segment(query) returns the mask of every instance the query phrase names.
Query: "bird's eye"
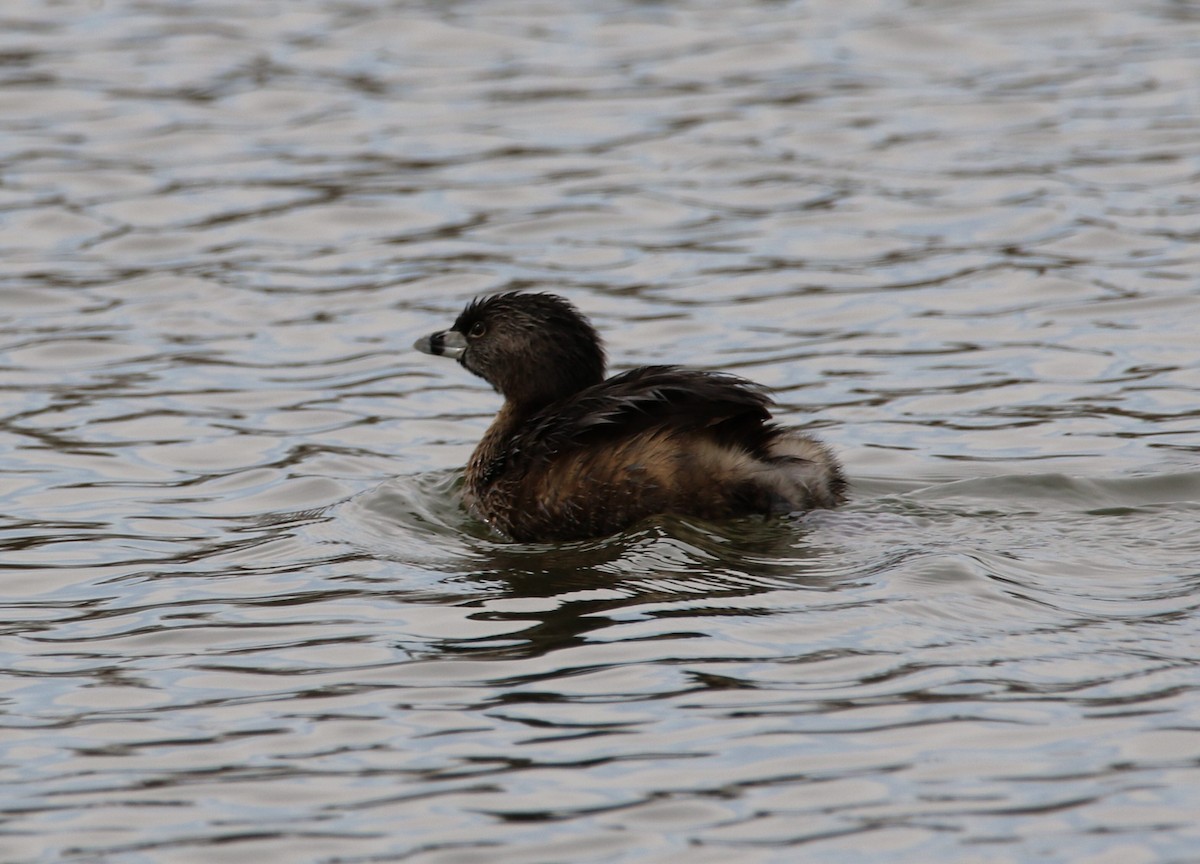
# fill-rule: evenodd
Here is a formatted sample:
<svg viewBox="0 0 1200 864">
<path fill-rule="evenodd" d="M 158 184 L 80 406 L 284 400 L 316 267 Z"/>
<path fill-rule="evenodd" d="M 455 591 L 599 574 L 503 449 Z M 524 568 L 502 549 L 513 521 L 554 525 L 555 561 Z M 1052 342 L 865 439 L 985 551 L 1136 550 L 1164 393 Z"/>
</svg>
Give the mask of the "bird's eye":
<svg viewBox="0 0 1200 864">
<path fill-rule="evenodd" d="M 486 331 L 486 324 L 482 321 L 477 321 L 471 328 L 468 335 L 472 338 L 478 338 L 484 335 Z"/>
</svg>

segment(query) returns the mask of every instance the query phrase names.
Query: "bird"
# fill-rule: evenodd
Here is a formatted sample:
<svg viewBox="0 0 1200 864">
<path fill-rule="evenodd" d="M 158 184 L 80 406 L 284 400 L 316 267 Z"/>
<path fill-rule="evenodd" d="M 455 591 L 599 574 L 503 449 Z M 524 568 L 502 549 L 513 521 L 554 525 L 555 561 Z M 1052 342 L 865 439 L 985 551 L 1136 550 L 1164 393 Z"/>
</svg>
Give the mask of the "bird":
<svg viewBox="0 0 1200 864">
<path fill-rule="evenodd" d="M 673 514 L 711 520 L 835 507 L 845 501 L 847 484 L 838 460 L 825 444 L 798 430 L 770 422 L 773 401 L 765 387 L 731 374 L 667 365 L 642 366 L 605 378 L 606 356 L 601 337 L 585 316 L 568 300 L 552 293 L 516 291 L 478 297 L 466 306 L 450 328 L 418 339 L 414 347 L 421 352 L 451 358 L 492 386 L 504 402 L 470 458 L 464 473 L 463 502 L 468 512 L 512 542 L 549 542 L 589 539 L 615 534 L 654 516 Z"/>
</svg>

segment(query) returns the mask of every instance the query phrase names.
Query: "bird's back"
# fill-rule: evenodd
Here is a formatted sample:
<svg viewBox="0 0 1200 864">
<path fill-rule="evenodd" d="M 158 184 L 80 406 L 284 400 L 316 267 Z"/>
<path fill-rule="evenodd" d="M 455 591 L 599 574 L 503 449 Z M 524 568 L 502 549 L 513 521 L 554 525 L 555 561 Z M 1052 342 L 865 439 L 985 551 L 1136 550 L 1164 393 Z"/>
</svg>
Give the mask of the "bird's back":
<svg viewBox="0 0 1200 864">
<path fill-rule="evenodd" d="M 771 400 L 762 388 L 735 376 L 655 365 L 625 372 L 548 406 L 500 435 L 484 437 L 468 470 L 466 500 L 476 514 L 513 539 L 572 539 L 613 533 L 654 514 L 675 513 L 717 520 L 740 515 L 836 505 L 844 494 L 841 473 L 828 450 L 808 436 L 769 423 Z"/>
</svg>

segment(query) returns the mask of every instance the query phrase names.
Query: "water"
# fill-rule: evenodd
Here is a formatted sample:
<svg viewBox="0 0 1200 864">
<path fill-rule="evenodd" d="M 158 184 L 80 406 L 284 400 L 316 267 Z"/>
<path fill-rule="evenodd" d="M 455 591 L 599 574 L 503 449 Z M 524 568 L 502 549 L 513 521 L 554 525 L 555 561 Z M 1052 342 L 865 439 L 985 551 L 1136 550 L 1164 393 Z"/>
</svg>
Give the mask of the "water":
<svg viewBox="0 0 1200 864">
<path fill-rule="evenodd" d="M 728 861 L 1179 862 L 1200 860 L 1200 363 L 1200 12 L 1190 2 L 828 3 L 311 3 L 6 3 L 0 24 L 0 621 L 0 859 L 9 862 L 724 862 Z M 661 519 L 614 538 L 552 546 L 502 544 L 460 513 L 455 496 L 462 466 L 498 401 L 459 367 L 409 350 L 478 292 L 544 287 L 569 295 L 606 334 L 615 368 L 673 361 L 742 373 L 777 389 L 782 420 L 811 427 L 842 454 L 854 486 L 845 510 L 769 522 Z"/>
</svg>

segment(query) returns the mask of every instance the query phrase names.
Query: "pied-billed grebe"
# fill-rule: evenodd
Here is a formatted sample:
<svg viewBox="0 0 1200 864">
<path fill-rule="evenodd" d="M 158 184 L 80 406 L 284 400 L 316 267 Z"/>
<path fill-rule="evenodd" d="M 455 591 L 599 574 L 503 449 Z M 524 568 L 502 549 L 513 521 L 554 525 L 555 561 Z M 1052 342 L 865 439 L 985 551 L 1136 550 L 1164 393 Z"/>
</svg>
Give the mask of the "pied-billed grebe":
<svg viewBox="0 0 1200 864">
<path fill-rule="evenodd" d="M 464 502 L 471 512 L 511 539 L 525 541 L 579 539 L 611 534 L 654 514 L 673 513 L 711 519 L 835 506 L 844 499 L 845 482 L 837 461 L 824 445 L 802 433 L 769 422 L 772 400 L 761 386 L 732 375 L 666 366 L 639 367 L 604 380 L 605 356 L 599 335 L 570 302 L 551 294 L 513 292 L 478 299 L 467 306 L 450 329 L 420 339 L 414 347 L 426 353 L 452 357 L 503 395 L 505 403 L 472 455 L 465 474 Z"/>
</svg>

